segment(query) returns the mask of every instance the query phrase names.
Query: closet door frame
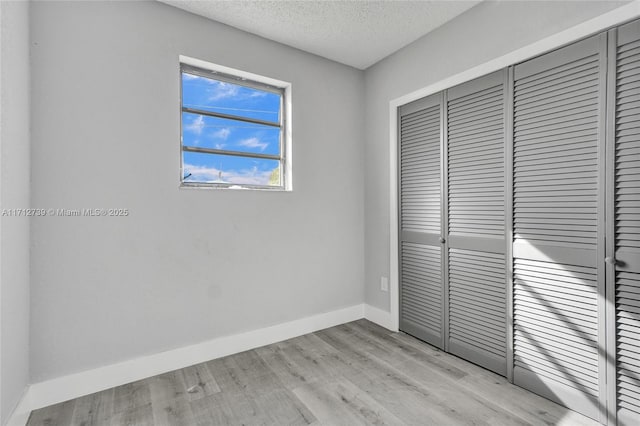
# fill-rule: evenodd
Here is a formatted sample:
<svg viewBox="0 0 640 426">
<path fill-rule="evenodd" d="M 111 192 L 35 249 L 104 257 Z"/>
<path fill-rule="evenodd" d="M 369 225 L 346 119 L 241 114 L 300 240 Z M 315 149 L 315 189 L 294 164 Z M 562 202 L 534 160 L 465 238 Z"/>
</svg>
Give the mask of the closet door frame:
<svg viewBox="0 0 640 426">
<path fill-rule="evenodd" d="M 441 161 L 440 165 L 441 177 L 441 229 L 440 233 L 441 251 L 441 268 L 443 280 L 443 295 L 442 299 L 443 305 L 443 328 L 442 333 L 444 341 L 443 341 L 444 351 L 449 352 L 450 329 L 449 294 L 449 241 L 448 235 L 449 223 L 449 210 L 448 205 L 449 193 L 448 189 L 449 185 L 448 178 L 448 150 L 447 146 L 448 134 L 448 125 L 447 90 L 443 90 L 440 93 L 441 115 L 441 139 L 440 143 Z"/>
<path fill-rule="evenodd" d="M 617 29 L 610 29 L 607 35 L 607 90 L 606 109 L 605 166 L 606 170 L 605 183 L 605 220 L 606 224 L 605 235 L 605 253 L 606 259 L 615 259 L 615 154 L 616 83 L 617 39 Z M 605 344 L 607 365 L 606 374 L 606 380 L 609 385 L 606 390 L 606 401 L 607 423 L 613 425 L 617 423 L 617 396 L 616 313 L 616 279 L 615 262 L 605 261 L 605 278 L 606 286 L 605 293 L 606 307 L 605 318 L 607 335 Z"/>
<path fill-rule="evenodd" d="M 612 239 L 607 237 L 606 221 L 607 203 L 607 197 L 608 193 L 606 185 L 606 176 L 610 169 L 607 163 L 607 115 L 610 110 L 608 85 L 612 75 L 608 75 L 609 61 L 609 38 L 607 32 L 603 32 L 598 35 L 600 46 L 599 56 L 600 62 L 600 71 L 599 90 L 601 94 L 599 118 L 601 124 L 598 133 L 599 142 L 598 147 L 598 203 L 597 207 L 598 221 L 597 249 L 598 293 L 600 300 L 597 308 L 599 317 L 598 330 L 598 346 L 604 353 L 599 356 L 599 396 L 600 422 L 607 424 L 609 420 L 608 387 L 608 365 L 607 367 L 609 349 L 607 345 L 607 338 L 611 333 L 611 327 L 607 320 L 607 312 L 610 301 L 607 297 L 607 287 L 605 258 L 606 248 L 606 241 Z"/>
<path fill-rule="evenodd" d="M 514 240 L 513 227 L 513 183 L 514 165 L 513 161 L 514 147 L 514 66 L 509 66 L 506 73 L 505 110 L 505 149 L 504 147 L 505 163 L 505 240 L 506 244 L 505 251 L 506 318 L 507 323 L 506 326 L 507 335 L 506 344 L 507 378 L 510 383 L 514 383 L 514 290 L 513 267 L 513 244 Z"/>
</svg>

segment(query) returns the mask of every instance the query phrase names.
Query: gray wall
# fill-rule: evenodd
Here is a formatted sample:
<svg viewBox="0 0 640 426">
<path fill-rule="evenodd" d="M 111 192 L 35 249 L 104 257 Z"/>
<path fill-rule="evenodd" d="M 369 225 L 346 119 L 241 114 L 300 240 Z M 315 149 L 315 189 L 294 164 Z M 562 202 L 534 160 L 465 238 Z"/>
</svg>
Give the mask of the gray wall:
<svg viewBox="0 0 640 426">
<path fill-rule="evenodd" d="M 380 290 L 380 276 L 389 276 L 389 101 L 496 58 L 618 7 L 627 2 L 602 2 L 598 1 L 576 2 L 541 2 L 487 1 L 480 4 L 424 37 L 366 70 L 365 75 L 366 134 L 365 169 L 365 302 L 385 310 L 389 310 L 389 294 Z"/>
<path fill-rule="evenodd" d="M 38 381 L 361 303 L 363 298 L 364 264 L 364 114 L 363 110 L 364 82 L 362 72 L 231 28 L 156 2 L 36 2 L 31 6 L 32 70 L 32 205 L 45 208 L 129 208 L 132 214 L 125 218 L 40 217 L 32 220 L 31 379 Z M 293 193 L 178 189 L 179 143 L 179 53 L 293 83 Z"/>
<path fill-rule="evenodd" d="M 0 203 L 0 209 L 29 208 L 30 153 L 29 136 L 29 50 L 28 3 L 2 1 L 0 5 Z M 29 378 L 29 222 L 26 217 L 0 216 L 0 424 L 4 424 L 26 388 Z"/>
</svg>

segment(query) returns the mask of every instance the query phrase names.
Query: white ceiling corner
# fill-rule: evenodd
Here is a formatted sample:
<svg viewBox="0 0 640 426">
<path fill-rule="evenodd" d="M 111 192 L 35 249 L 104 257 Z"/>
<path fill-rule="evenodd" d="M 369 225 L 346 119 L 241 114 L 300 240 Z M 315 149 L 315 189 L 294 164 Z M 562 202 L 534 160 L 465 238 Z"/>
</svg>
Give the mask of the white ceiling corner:
<svg viewBox="0 0 640 426">
<path fill-rule="evenodd" d="M 241 0 L 226 1 L 214 0 L 158 0 L 164 3 L 284 44 L 360 69 L 365 69 L 476 5 L 479 1 L 424 0 L 420 1 L 390 0 L 295 1 Z"/>
</svg>

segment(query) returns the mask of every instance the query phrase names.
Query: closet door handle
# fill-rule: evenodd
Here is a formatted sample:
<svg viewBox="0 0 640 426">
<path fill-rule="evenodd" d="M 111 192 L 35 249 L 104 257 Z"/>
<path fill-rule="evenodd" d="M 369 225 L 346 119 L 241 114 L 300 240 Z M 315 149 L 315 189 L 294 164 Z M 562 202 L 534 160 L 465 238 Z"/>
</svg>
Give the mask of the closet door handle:
<svg viewBox="0 0 640 426">
<path fill-rule="evenodd" d="M 444 237 L 440 237 L 439 240 L 440 243 L 444 244 L 446 240 L 445 239 Z"/>
<path fill-rule="evenodd" d="M 609 264 L 610 265 L 614 265 L 614 267 L 617 263 L 615 258 L 611 257 L 605 257 L 605 263 Z"/>
</svg>

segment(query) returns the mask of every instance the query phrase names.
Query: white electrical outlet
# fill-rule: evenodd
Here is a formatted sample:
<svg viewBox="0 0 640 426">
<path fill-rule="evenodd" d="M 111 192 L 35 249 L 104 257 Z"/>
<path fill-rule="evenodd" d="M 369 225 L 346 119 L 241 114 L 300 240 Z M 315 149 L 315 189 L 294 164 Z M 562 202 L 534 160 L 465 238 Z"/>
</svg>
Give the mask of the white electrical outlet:
<svg viewBox="0 0 640 426">
<path fill-rule="evenodd" d="M 380 280 L 380 290 L 384 292 L 388 292 L 389 291 L 389 287 L 388 278 L 383 276 L 382 276 Z"/>
</svg>

